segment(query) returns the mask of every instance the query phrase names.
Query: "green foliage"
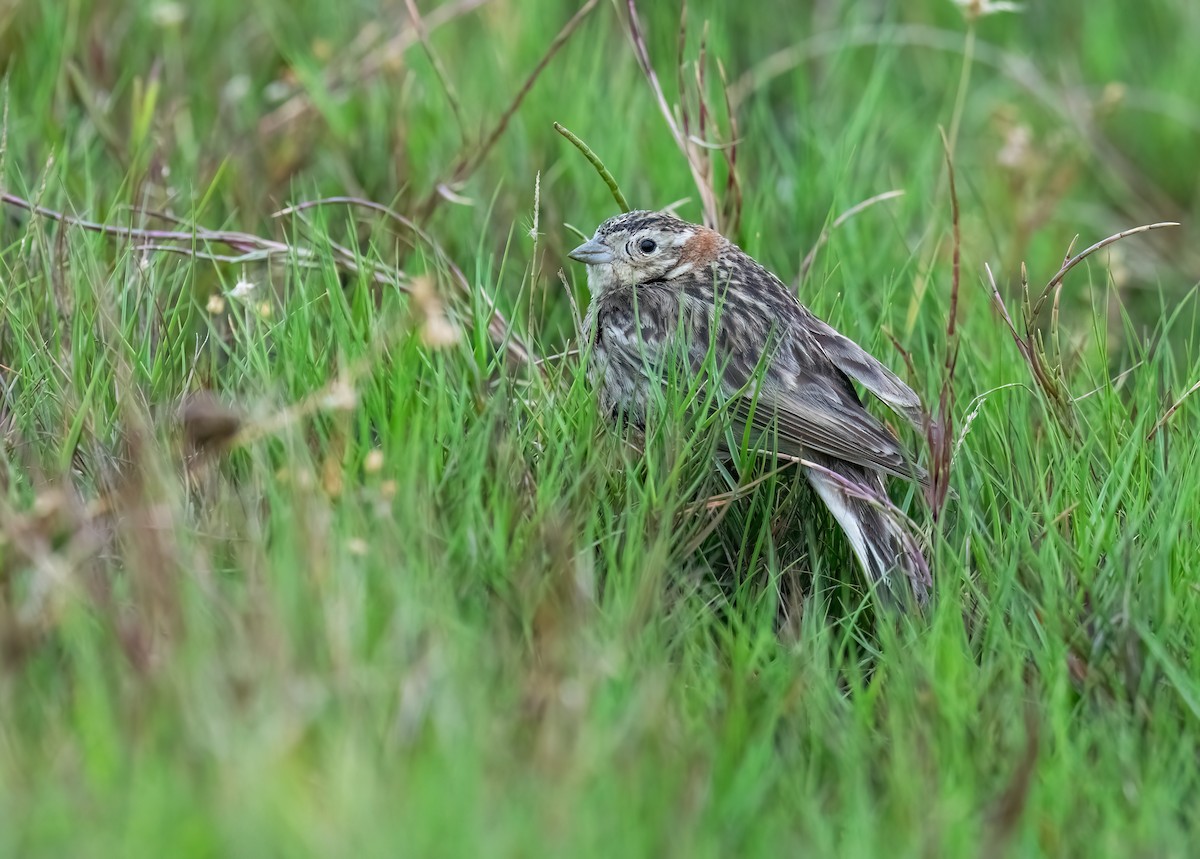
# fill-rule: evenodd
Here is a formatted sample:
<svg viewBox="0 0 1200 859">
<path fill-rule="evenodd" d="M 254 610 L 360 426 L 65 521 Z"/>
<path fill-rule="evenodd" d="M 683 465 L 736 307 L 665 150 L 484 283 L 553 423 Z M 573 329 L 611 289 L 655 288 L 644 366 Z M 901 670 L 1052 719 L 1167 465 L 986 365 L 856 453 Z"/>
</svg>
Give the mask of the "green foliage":
<svg viewBox="0 0 1200 859">
<path fill-rule="evenodd" d="M 827 229 L 800 285 L 805 302 L 849 336 L 903 372 L 889 333 L 911 354 L 914 386 L 934 403 L 944 376 L 953 242 L 940 125 L 950 130 L 961 215 L 960 354 L 951 394 L 954 499 L 935 529 L 919 498 L 896 485 L 896 502 L 931 532 L 936 598 L 925 617 L 878 615 L 858 590 L 853 555 L 793 470 L 752 463 L 741 479 L 709 470 L 710 435 L 684 415 L 636 451 L 602 426 L 572 350 L 586 284 L 565 253 L 616 207 L 608 185 L 553 126 L 560 121 L 596 152 L 635 208 L 681 204 L 684 217 L 703 216 L 696 185 L 630 46 L 624 3 L 595 5 L 506 122 L 497 124 L 577 5 L 557 0 L 505 0 L 422 9 L 424 41 L 399 2 L 25 0 L 0 9 L 0 57 L 7 74 L 0 191 L 120 228 L 241 230 L 303 250 L 271 256 L 237 247 L 100 235 L 6 206 L 0 225 L 0 855 L 681 855 L 1190 855 L 1195 842 L 1200 726 L 1198 627 L 1200 396 L 1167 413 L 1198 380 L 1196 195 L 1200 13 L 1194 4 L 1039 4 L 970 21 L 951 3 L 690 3 L 684 58 L 708 69 L 701 85 L 688 64 L 685 85 L 697 152 L 727 151 L 732 132 L 716 60 L 728 75 L 742 202 L 734 239 L 790 282 Z M 1073 270 L 1028 337 L 1052 364 L 1058 399 L 1046 399 L 992 301 L 986 261 L 1009 308 L 1020 308 L 1023 259 L 1036 297 L 1078 233 L 1081 247 L 1133 225 L 1167 219 L 1184 223 L 1107 247 Z M 643 0 L 639 14 L 666 99 L 677 100 L 678 5 Z M 419 220 L 420 232 L 376 211 L 326 205 L 275 218 L 282 206 L 327 195 L 369 198 Z M 713 187 L 729 207 L 728 160 L 713 157 Z M 904 191 L 831 226 L 841 212 L 891 189 Z M 700 92 L 711 111 L 707 138 L 695 127 Z"/>
</svg>

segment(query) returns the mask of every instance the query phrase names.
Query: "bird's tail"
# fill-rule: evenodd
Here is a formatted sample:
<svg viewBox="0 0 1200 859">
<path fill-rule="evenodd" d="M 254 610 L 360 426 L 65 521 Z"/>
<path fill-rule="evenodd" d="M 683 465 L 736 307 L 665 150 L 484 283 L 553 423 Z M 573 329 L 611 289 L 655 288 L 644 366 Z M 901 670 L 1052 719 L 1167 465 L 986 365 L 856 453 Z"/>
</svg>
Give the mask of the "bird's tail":
<svg viewBox="0 0 1200 859">
<path fill-rule="evenodd" d="M 819 460 L 809 463 L 806 474 L 811 484 L 843 530 L 871 585 L 882 589 L 885 595 L 902 601 L 912 598 L 920 605 L 926 601 L 932 582 L 928 566 L 916 536 L 901 513 L 892 507 L 887 498 L 881 476 L 848 463 L 834 460 Z"/>
</svg>

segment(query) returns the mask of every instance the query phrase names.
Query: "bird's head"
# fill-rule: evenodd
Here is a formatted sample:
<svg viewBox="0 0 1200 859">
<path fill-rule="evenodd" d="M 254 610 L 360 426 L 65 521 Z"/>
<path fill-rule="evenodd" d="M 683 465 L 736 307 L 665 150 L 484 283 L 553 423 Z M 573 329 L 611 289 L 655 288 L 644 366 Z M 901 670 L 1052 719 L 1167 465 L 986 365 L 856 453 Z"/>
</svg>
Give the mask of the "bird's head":
<svg viewBox="0 0 1200 859">
<path fill-rule="evenodd" d="M 670 281 L 715 261 L 724 239 L 714 230 L 687 222 L 666 213 L 637 210 L 611 218 L 600 225 L 591 239 L 570 252 L 570 257 L 589 266 L 589 285 L 594 293 L 628 285 Z"/>
</svg>

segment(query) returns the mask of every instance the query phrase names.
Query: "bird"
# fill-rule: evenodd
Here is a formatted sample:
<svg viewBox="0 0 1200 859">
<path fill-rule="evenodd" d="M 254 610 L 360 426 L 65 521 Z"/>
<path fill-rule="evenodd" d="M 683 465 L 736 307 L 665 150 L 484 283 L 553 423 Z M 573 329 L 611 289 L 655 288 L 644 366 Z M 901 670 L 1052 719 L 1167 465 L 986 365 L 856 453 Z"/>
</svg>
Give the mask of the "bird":
<svg viewBox="0 0 1200 859">
<path fill-rule="evenodd" d="M 590 299 L 584 322 L 587 361 L 586 374 L 604 418 L 644 433 L 667 386 L 715 370 L 715 388 L 726 408 L 733 439 L 751 439 L 756 449 L 798 460 L 810 485 L 844 533 L 869 585 L 891 601 L 899 597 L 925 603 L 931 584 L 929 568 L 912 525 L 887 499 L 884 475 L 908 479 L 927 487 L 928 476 L 891 431 L 865 408 L 854 382 L 919 429 L 926 418 L 919 396 L 875 357 L 812 313 L 781 280 L 715 229 L 688 222 L 663 211 L 633 210 L 603 221 L 591 238 L 568 253 L 570 258 L 586 265 Z M 721 440 L 717 449 L 729 457 L 730 443 Z"/>
</svg>

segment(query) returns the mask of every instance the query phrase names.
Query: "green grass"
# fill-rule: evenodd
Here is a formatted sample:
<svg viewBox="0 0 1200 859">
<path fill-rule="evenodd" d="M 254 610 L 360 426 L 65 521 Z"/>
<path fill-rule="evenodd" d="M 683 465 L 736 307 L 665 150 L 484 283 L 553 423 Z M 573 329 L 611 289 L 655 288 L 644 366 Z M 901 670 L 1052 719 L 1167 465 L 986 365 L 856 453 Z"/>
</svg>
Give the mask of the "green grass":
<svg viewBox="0 0 1200 859">
<path fill-rule="evenodd" d="M 28 0 L 0 9 L 7 116 L 0 179 L 6 192 L 108 224 L 170 229 L 143 210 L 287 241 L 313 255 L 226 263 L 155 251 L 4 208 L 0 237 L 0 856 L 1191 855 L 1200 793 L 1200 669 L 1193 660 L 1200 620 L 1200 396 L 1154 427 L 1200 376 L 1198 213 L 1200 10 L 1194 3 L 1043 5 L 978 20 L 966 75 L 967 23 L 950 2 L 689 4 L 689 58 L 709 20 L 707 49 L 734 81 L 744 208 L 734 239 L 787 280 L 836 215 L 881 191 L 903 190 L 831 231 L 800 291 L 812 309 L 901 371 L 888 331 L 912 354 L 915 386 L 933 403 L 943 376 L 953 241 L 940 126 L 958 129 L 954 150 L 962 233 L 961 350 L 952 395 L 955 500 L 935 528 L 919 499 L 895 485 L 895 500 L 932 533 L 936 597 L 923 617 L 876 615 L 839 532 L 786 469 L 735 499 L 711 534 L 694 503 L 729 486 L 708 472 L 704 432 L 685 420 L 652 439 L 642 459 L 602 426 L 575 359 L 547 359 L 542 374 L 503 358 L 482 324 L 493 301 L 535 356 L 572 347 L 572 307 L 557 270 L 586 303 L 583 274 L 564 252 L 616 208 L 606 186 L 552 126 L 559 120 L 594 148 L 637 208 L 684 202 L 682 215 L 700 218 L 696 188 L 633 55 L 619 4 L 599 4 L 534 85 L 494 146 L 453 190 L 472 206 L 429 196 L 494 125 L 576 6 L 555 0 L 492 0 L 429 34 L 462 121 L 420 41 L 380 63 L 374 47 L 407 32 L 404 2 Z M 1018 318 L 1020 261 L 1037 289 L 1057 271 L 1067 247 L 1157 219 L 1183 222 L 1099 252 L 1066 278 L 1057 331 L 1077 437 L 1063 431 L 988 296 L 985 261 Z M 248 431 L 232 450 L 188 461 L 178 416 L 181 397 L 206 388 L 240 411 Z M 668 98 L 676 100 L 677 5 L 641 2 L 651 53 Z M 328 207 L 272 219 L 283 205 L 334 193 L 367 197 L 414 216 L 440 249 L 372 214 Z M 402 271 L 420 302 L 369 273 Z M 760 65 L 795 44 L 794 62 Z"/>
</svg>

